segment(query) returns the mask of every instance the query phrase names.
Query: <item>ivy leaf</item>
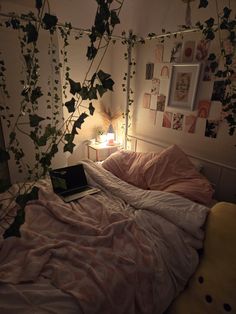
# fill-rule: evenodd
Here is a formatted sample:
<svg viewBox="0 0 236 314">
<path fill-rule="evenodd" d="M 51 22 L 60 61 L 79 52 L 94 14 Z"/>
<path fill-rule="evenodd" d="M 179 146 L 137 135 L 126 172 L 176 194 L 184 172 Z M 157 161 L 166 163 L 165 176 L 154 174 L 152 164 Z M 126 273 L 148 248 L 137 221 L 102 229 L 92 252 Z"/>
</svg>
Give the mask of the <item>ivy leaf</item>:
<svg viewBox="0 0 236 314">
<path fill-rule="evenodd" d="M 92 43 L 91 46 L 88 47 L 86 57 L 87 55 L 88 60 L 90 60 L 94 59 L 96 55 L 98 50 L 97 49 Z"/>
<path fill-rule="evenodd" d="M 200 8 L 206 8 L 208 5 L 208 0 L 200 0 L 199 7 Z"/>
<path fill-rule="evenodd" d="M 99 34 L 101 36 L 104 34 L 105 30 L 105 25 L 104 20 L 102 16 L 99 12 L 98 10 L 97 13 L 95 17 L 95 22 L 94 22 L 97 34 Z"/>
<path fill-rule="evenodd" d="M 74 138 L 74 134 L 68 133 L 66 135 L 65 133 L 64 139 L 68 142 L 73 142 Z"/>
<path fill-rule="evenodd" d="M 44 135 L 39 138 L 37 143 L 39 147 L 40 146 L 41 147 L 46 145 L 47 143 L 47 141 L 48 137 Z"/>
<path fill-rule="evenodd" d="M 103 84 L 102 82 L 104 88 L 108 89 L 112 91 L 113 91 L 113 89 L 114 81 L 112 79 L 108 79 L 104 81 L 103 80 Z"/>
<path fill-rule="evenodd" d="M 114 81 L 110 78 L 111 75 L 102 71 L 101 69 L 97 74 L 99 79 L 100 79 L 101 82 L 103 87 L 106 89 L 113 90 Z"/>
<path fill-rule="evenodd" d="M 214 53 L 210 53 L 208 57 L 208 61 L 209 60 L 211 61 L 216 60 L 216 55 Z"/>
<path fill-rule="evenodd" d="M 87 115 L 84 111 L 84 113 L 82 113 L 76 121 L 75 120 L 74 127 L 81 129 L 81 126 L 84 122 L 85 118 L 89 117 L 88 116 L 88 113 Z"/>
<path fill-rule="evenodd" d="M 9 141 L 10 146 L 14 141 L 16 137 L 16 133 L 12 131 L 9 135 L 10 143 Z"/>
<path fill-rule="evenodd" d="M 93 26 L 91 30 L 91 34 L 89 36 L 91 42 L 95 42 L 97 38 L 97 35 L 96 28 Z"/>
<path fill-rule="evenodd" d="M 57 22 L 58 22 L 58 18 L 56 16 L 46 13 L 45 14 L 43 20 L 42 20 L 44 24 L 45 28 L 45 29 L 49 30 L 56 26 Z"/>
<path fill-rule="evenodd" d="M 41 87 L 37 86 L 34 90 L 33 88 L 30 98 L 31 102 L 34 103 L 38 100 L 37 99 L 41 97 L 42 95 L 43 97 L 43 94 L 41 90 Z"/>
<path fill-rule="evenodd" d="M 214 73 L 216 70 L 218 66 L 218 64 L 215 60 L 214 62 L 211 62 L 210 67 L 212 72 Z"/>
<path fill-rule="evenodd" d="M 69 151 L 72 155 L 73 151 L 73 150 L 76 145 L 72 142 L 68 142 L 68 143 L 64 145 L 64 150 L 63 148 L 64 152 L 65 152 Z"/>
<path fill-rule="evenodd" d="M 20 21 L 18 19 L 14 18 L 11 19 L 11 24 L 13 29 L 19 29 L 20 27 Z"/>
<path fill-rule="evenodd" d="M 98 85 L 97 83 L 96 87 L 99 93 L 100 97 L 104 96 L 102 95 L 108 90 L 102 86 L 104 85 Z"/>
<path fill-rule="evenodd" d="M 101 2 L 100 5 L 100 10 L 99 12 L 102 19 L 103 20 L 108 20 L 110 16 L 110 11 L 107 3 L 105 2 Z"/>
<path fill-rule="evenodd" d="M 209 28 L 212 27 L 214 24 L 214 18 L 210 17 L 212 18 L 210 18 L 207 20 L 205 22 L 208 28 L 209 26 Z"/>
<path fill-rule="evenodd" d="M 26 194 L 20 195 L 16 198 L 16 203 L 22 207 L 23 209 L 26 205 L 28 201 L 29 203 L 29 201 L 38 199 L 38 194 L 39 188 L 34 186 L 30 192 Z"/>
<path fill-rule="evenodd" d="M 232 55 L 227 55 L 226 58 L 226 63 L 227 65 L 231 65 L 233 60 L 232 59 Z"/>
<path fill-rule="evenodd" d="M 38 38 L 38 32 L 36 28 L 33 24 L 29 22 L 26 26 L 24 30 L 27 34 L 26 33 L 27 38 L 27 42 L 28 44 L 32 42 L 36 42 Z"/>
<path fill-rule="evenodd" d="M 90 115 L 93 115 L 95 110 L 95 109 L 92 104 L 92 102 L 90 102 L 89 105 L 89 109 Z"/>
<path fill-rule="evenodd" d="M 213 29 L 208 29 L 206 33 L 206 39 L 209 40 L 213 40 L 215 37 L 214 31 L 211 30 Z"/>
<path fill-rule="evenodd" d="M 73 98 L 71 100 L 66 102 L 65 105 L 67 108 L 69 113 L 76 111 L 75 110 L 75 102 L 76 102 L 75 98 L 71 97 Z"/>
<path fill-rule="evenodd" d="M 101 82 L 102 82 L 107 79 L 110 78 L 111 75 L 107 73 L 103 72 L 105 71 L 99 70 L 99 72 L 97 74 Z"/>
<path fill-rule="evenodd" d="M 79 93 L 81 89 L 81 84 L 78 82 L 76 82 L 69 78 L 68 81 L 69 79 L 70 89 L 70 93 L 74 95 L 77 93 Z"/>
<path fill-rule="evenodd" d="M 88 95 L 89 100 L 96 99 L 97 99 L 97 89 L 95 87 L 91 87 L 89 90 Z"/>
<path fill-rule="evenodd" d="M 0 147 L 0 163 L 8 161 L 10 158 L 10 156 L 8 152 Z"/>
<path fill-rule="evenodd" d="M 39 116 L 36 114 L 32 115 L 29 115 L 30 125 L 32 127 L 37 127 L 41 121 L 45 120 L 44 118 Z"/>
<path fill-rule="evenodd" d="M 115 25 L 120 23 L 120 20 L 115 10 L 112 10 L 111 13 L 111 24 L 114 28 Z"/>
<path fill-rule="evenodd" d="M 232 10 L 231 11 L 228 7 L 224 7 L 223 12 L 224 12 L 223 17 L 226 19 L 228 19 Z"/>
<path fill-rule="evenodd" d="M 10 226 L 4 233 L 3 236 L 4 239 L 13 236 L 18 237 L 22 236 L 20 234 L 20 226 L 24 223 L 25 219 L 25 211 L 24 209 L 26 205 L 29 201 L 38 199 L 38 194 L 39 188 L 37 187 L 33 187 L 31 191 L 29 193 L 20 195 L 16 198 L 16 203 L 21 207 L 18 211 L 13 223 Z"/>
<path fill-rule="evenodd" d="M 42 0 L 36 0 L 36 7 L 38 10 L 39 11 L 41 9 L 42 5 Z"/>
<path fill-rule="evenodd" d="M 83 86 L 80 91 L 79 94 L 81 96 L 82 100 L 84 100 L 88 99 L 88 88 L 85 86 Z"/>
</svg>

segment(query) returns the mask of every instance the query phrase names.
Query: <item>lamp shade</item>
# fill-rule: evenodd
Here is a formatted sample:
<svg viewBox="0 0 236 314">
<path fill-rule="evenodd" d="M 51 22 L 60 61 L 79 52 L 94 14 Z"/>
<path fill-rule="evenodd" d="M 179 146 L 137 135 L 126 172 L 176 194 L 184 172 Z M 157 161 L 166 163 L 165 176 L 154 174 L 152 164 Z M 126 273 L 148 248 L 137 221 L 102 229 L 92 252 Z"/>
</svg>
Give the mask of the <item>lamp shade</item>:
<svg viewBox="0 0 236 314">
<path fill-rule="evenodd" d="M 107 131 L 107 133 L 113 133 L 114 135 L 115 132 L 113 127 L 111 123 L 110 123 L 109 127 Z"/>
<path fill-rule="evenodd" d="M 109 127 L 107 131 L 107 141 L 109 145 L 110 145 L 114 144 L 115 134 L 114 128 L 113 127 L 111 123 L 110 123 Z"/>
</svg>

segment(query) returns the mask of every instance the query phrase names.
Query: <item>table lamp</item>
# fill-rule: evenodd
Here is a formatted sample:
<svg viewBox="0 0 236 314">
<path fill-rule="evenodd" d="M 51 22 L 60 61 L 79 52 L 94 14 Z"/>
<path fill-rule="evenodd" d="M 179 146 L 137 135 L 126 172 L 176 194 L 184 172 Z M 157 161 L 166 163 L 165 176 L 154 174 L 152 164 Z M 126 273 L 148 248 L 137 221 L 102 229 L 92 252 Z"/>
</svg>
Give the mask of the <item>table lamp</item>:
<svg viewBox="0 0 236 314">
<path fill-rule="evenodd" d="M 111 123 L 110 123 L 107 133 L 107 144 L 110 145 L 114 145 L 115 134 L 114 129 Z"/>
</svg>

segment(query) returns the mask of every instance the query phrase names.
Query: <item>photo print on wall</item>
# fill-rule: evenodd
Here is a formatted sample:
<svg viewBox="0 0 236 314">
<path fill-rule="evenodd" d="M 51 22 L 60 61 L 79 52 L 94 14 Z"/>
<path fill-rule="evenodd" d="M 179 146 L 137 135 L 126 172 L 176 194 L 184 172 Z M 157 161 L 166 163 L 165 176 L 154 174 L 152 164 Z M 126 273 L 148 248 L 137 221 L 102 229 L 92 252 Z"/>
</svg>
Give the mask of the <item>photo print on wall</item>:
<svg viewBox="0 0 236 314">
<path fill-rule="evenodd" d="M 173 124 L 172 128 L 175 130 L 179 130 L 179 131 L 183 130 L 183 125 L 184 115 L 180 113 L 174 113 L 173 116 Z"/>
<path fill-rule="evenodd" d="M 199 41 L 196 47 L 196 55 L 195 57 L 196 61 L 200 62 L 206 60 L 208 56 L 209 47 L 210 45 L 210 41 L 205 39 L 203 39 Z"/>
<path fill-rule="evenodd" d="M 145 75 L 146 80 L 151 80 L 153 79 L 154 69 L 154 63 L 147 63 L 146 66 L 146 77 Z"/>
<path fill-rule="evenodd" d="M 156 78 L 153 78 L 152 80 L 152 84 L 151 93 L 152 95 L 156 95 L 159 94 L 160 84 L 160 79 Z"/>
<path fill-rule="evenodd" d="M 187 102 L 188 100 L 190 86 L 191 78 L 191 73 L 179 72 L 176 76 L 176 81 L 173 100 L 178 102 L 180 101 Z"/>
<path fill-rule="evenodd" d="M 195 41 L 186 41 L 184 45 L 182 58 L 182 62 L 192 62 L 194 57 L 195 43 Z"/>
<path fill-rule="evenodd" d="M 160 73 L 161 78 L 164 79 L 168 79 L 170 75 L 170 72 L 169 65 L 166 65 L 166 64 L 162 66 Z"/>
<path fill-rule="evenodd" d="M 162 94 L 161 94 L 157 96 L 157 111 L 159 111 L 164 112 L 166 99 L 166 96 Z"/>
<path fill-rule="evenodd" d="M 208 137 L 212 138 L 216 138 L 217 136 L 219 125 L 219 120 L 209 120 L 207 119 L 206 121 L 205 136 Z"/>
<path fill-rule="evenodd" d="M 197 117 L 193 115 L 187 115 L 185 116 L 184 131 L 188 133 L 193 133 L 191 134 L 195 133 L 196 124 L 197 120 Z"/>
<path fill-rule="evenodd" d="M 165 111 L 163 115 L 163 118 L 162 127 L 169 128 L 171 128 L 172 122 L 172 118 L 173 114 L 174 113 L 170 112 Z"/>
<path fill-rule="evenodd" d="M 150 108 L 151 96 L 152 95 L 148 93 L 144 93 L 143 100 L 143 108 L 148 109 Z"/>
<path fill-rule="evenodd" d="M 155 60 L 157 63 L 161 63 L 163 61 L 164 45 L 162 44 L 158 44 L 157 46 L 156 44 L 155 53 Z"/>
<path fill-rule="evenodd" d="M 199 100 L 198 109 L 198 117 L 201 118 L 207 118 L 209 114 L 211 103 L 211 101 L 205 100 L 201 100 L 200 102 Z"/>
<path fill-rule="evenodd" d="M 182 46 L 182 42 L 175 42 L 173 47 L 171 51 L 171 55 L 170 60 L 171 64 L 172 62 L 174 63 L 181 62 L 181 58 Z"/>
</svg>

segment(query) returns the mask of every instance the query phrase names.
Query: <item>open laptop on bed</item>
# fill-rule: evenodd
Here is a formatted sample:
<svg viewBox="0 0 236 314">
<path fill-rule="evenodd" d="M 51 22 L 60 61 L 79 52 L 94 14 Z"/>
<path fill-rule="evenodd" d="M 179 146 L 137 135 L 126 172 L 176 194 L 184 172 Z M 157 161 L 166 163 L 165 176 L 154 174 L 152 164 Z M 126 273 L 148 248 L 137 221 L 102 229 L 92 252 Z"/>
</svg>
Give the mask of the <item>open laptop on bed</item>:
<svg viewBox="0 0 236 314">
<path fill-rule="evenodd" d="M 78 199 L 87 195 L 96 193 L 100 191 L 100 189 L 93 187 L 89 186 L 87 180 L 83 165 L 84 164 L 77 164 L 77 165 L 56 169 L 49 171 L 49 173 L 51 180 L 54 192 L 62 198 L 65 202 L 69 202 Z"/>
</svg>

